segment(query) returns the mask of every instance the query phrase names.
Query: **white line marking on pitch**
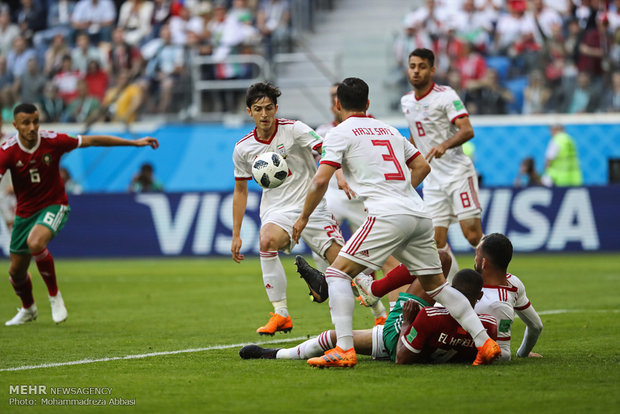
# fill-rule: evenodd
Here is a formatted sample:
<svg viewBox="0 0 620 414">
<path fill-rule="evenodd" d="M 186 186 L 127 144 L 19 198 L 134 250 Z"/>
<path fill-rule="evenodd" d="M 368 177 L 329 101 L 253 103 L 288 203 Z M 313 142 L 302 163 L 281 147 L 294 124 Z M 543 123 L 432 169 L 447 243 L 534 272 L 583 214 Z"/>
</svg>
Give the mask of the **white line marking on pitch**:
<svg viewBox="0 0 620 414">
<path fill-rule="evenodd" d="M 308 339 L 308 336 L 302 337 L 290 338 L 260 342 L 254 342 L 213 346 L 201 348 L 196 348 L 172 351 L 153 352 L 144 354 L 130 355 L 119 357 L 111 357 L 95 359 L 85 359 L 73 361 L 35 365 L 23 366 L 7 368 L 0 368 L 0 372 L 7 371 L 18 371 L 42 368 L 48 368 L 64 366 L 88 364 L 92 363 L 101 362 L 147 358 L 149 357 L 170 355 L 186 353 L 201 352 L 213 350 L 227 349 L 240 347 L 251 344 L 257 344 L 259 345 L 270 344 L 292 342 Z"/>
<path fill-rule="evenodd" d="M 241 347 L 253 343 L 240 343 L 238 344 L 218 345 L 201 348 L 196 348 L 172 351 L 153 352 L 144 354 L 130 355 L 119 357 L 113 357 L 94 359 L 85 359 L 73 361 L 24 366 L 5 368 L 0 368 L 0 372 L 29 370 L 34 369 L 87 364 L 99 362 L 104 362 L 120 360 L 124 360 L 139 359 L 157 356 L 173 355 L 177 354 L 199 352 L 214 350 L 227 349 Z M 539 315 L 548 315 L 568 313 L 611 313 L 616 313 L 620 312 L 618 309 L 604 310 L 583 310 L 562 309 L 556 310 L 539 311 Z M 308 337 L 296 337 L 255 343 L 259 345 L 292 342 L 308 339 Z"/>
</svg>

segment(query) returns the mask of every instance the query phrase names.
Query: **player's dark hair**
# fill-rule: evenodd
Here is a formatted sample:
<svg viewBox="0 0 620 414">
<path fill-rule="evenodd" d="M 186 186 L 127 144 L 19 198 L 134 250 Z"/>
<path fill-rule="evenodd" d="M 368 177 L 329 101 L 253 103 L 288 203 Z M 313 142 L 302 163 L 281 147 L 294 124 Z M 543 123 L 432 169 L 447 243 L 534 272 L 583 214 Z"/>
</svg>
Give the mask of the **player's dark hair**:
<svg viewBox="0 0 620 414">
<path fill-rule="evenodd" d="M 452 282 L 452 286 L 464 295 L 470 300 L 476 301 L 479 297 L 479 295 L 483 286 L 483 280 L 481 274 L 472 269 L 462 269 L 457 272 L 454 277 Z"/>
<path fill-rule="evenodd" d="M 410 59 L 413 56 L 415 56 L 428 61 L 430 67 L 434 67 L 435 57 L 435 56 L 432 50 L 424 48 L 417 48 L 411 52 L 409 56 Z"/>
<path fill-rule="evenodd" d="M 274 105 L 277 105 L 277 99 L 281 94 L 280 90 L 275 86 L 269 83 L 265 82 L 259 82 L 251 85 L 248 89 L 246 93 L 246 104 L 247 108 L 251 108 L 252 104 L 261 99 L 267 97 L 272 101 Z"/>
<path fill-rule="evenodd" d="M 338 99 L 343 109 L 350 111 L 365 111 L 368 100 L 369 88 L 367 84 L 361 79 L 353 77 L 350 77 L 345 79 L 338 85 L 337 94 Z"/>
<path fill-rule="evenodd" d="M 504 235 L 499 233 L 492 233 L 484 236 L 481 242 L 481 250 L 482 256 L 491 262 L 496 267 L 502 270 L 506 270 L 512 258 L 513 248 L 511 241 Z"/>
<path fill-rule="evenodd" d="M 30 103 L 22 103 L 20 104 L 19 104 L 15 107 L 13 112 L 15 117 L 18 113 L 34 114 L 37 110 L 36 106 Z"/>
</svg>

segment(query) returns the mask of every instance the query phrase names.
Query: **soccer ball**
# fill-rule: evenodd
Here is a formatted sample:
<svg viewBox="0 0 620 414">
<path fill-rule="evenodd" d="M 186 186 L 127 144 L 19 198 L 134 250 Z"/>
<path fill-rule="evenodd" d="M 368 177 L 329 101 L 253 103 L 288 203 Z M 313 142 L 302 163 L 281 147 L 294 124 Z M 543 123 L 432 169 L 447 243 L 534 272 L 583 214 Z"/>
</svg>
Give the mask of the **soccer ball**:
<svg viewBox="0 0 620 414">
<path fill-rule="evenodd" d="M 258 156 L 254 161 L 252 168 L 252 175 L 256 182 L 263 188 L 275 188 L 279 186 L 284 182 L 288 175 L 288 169 L 286 161 L 280 154 L 273 152 L 267 152 Z"/>
</svg>

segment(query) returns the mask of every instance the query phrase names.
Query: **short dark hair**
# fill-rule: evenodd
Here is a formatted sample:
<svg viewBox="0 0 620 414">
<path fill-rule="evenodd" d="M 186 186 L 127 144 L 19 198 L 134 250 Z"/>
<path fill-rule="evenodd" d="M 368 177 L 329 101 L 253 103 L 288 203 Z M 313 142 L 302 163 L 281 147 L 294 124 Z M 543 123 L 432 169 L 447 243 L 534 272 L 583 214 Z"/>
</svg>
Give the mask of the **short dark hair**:
<svg viewBox="0 0 620 414">
<path fill-rule="evenodd" d="M 281 94 L 280 90 L 275 86 L 269 83 L 265 82 L 259 82 L 251 85 L 248 89 L 246 93 L 246 104 L 247 108 L 251 108 L 251 105 L 257 101 L 265 97 L 269 98 L 272 101 L 274 105 L 277 105 L 277 99 Z"/>
<path fill-rule="evenodd" d="M 34 114 L 32 113 L 34 113 L 38 110 L 36 106 L 30 103 L 23 103 L 19 104 L 15 107 L 13 113 L 15 117 L 18 113 Z"/>
<path fill-rule="evenodd" d="M 424 48 L 417 48 L 411 52 L 409 56 L 409 60 L 412 56 L 415 56 L 428 61 L 430 67 L 434 67 L 435 60 L 435 56 L 432 50 Z"/>
<path fill-rule="evenodd" d="M 454 277 L 452 282 L 452 286 L 459 291 L 469 299 L 474 301 L 478 299 L 483 286 L 483 280 L 481 274 L 472 269 L 462 269 L 457 272 Z"/>
<path fill-rule="evenodd" d="M 350 77 L 345 79 L 338 85 L 337 94 L 338 99 L 343 109 L 350 111 L 365 111 L 368 100 L 369 88 L 367 84 L 361 79 L 353 77 Z"/>
<path fill-rule="evenodd" d="M 505 235 L 498 233 L 492 233 L 484 236 L 481 242 L 481 250 L 482 256 L 491 262 L 496 267 L 503 270 L 506 270 L 512 258 L 513 250 L 513 246 L 510 240 Z"/>
</svg>

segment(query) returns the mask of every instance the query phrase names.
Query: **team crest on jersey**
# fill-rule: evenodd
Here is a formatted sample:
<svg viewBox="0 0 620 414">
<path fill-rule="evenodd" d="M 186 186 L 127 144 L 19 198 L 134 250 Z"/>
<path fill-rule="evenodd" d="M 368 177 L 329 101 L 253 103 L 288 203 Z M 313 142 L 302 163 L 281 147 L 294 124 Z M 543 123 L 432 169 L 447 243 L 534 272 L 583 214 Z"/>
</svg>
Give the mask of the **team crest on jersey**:
<svg viewBox="0 0 620 414">
<path fill-rule="evenodd" d="M 282 157 L 286 159 L 287 155 L 287 154 L 286 150 L 283 144 L 279 144 L 276 149 L 277 153 L 281 155 Z"/>
<path fill-rule="evenodd" d="M 45 164 L 49 166 L 51 164 L 52 158 L 51 154 L 44 154 L 42 158 L 42 160 Z"/>
</svg>

